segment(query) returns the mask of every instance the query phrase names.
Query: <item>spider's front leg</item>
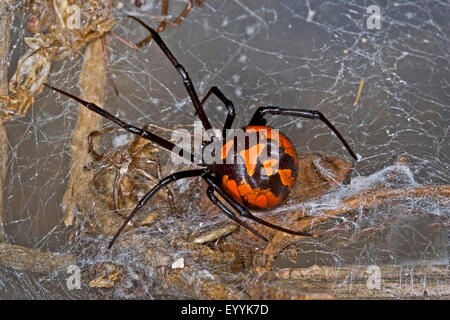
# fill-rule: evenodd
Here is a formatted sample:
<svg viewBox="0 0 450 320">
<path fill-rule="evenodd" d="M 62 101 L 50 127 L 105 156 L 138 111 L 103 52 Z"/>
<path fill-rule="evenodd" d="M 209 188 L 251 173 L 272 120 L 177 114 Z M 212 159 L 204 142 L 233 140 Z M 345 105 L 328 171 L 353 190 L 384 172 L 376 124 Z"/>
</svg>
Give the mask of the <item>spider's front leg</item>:
<svg viewBox="0 0 450 320">
<path fill-rule="evenodd" d="M 249 126 L 254 126 L 265 125 L 267 121 L 264 117 L 265 114 L 279 115 L 300 117 L 312 119 L 318 119 L 325 123 L 336 135 L 343 144 L 347 150 L 355 160 L 359 160 L 349 145 L 340 133 L 320 111 L 312 110 L 299 109 L 289 108 L 282 108 L 275 106 L 262 106 L 257 109 L 249 123 Z"/>
<path fill-rule="evenodd" d="M 66 96 L 67 96 L 81 104 L 88 109 L 92 111 L 109 120 L 130 133 L 137 135 L 156 144 L 169 151 L 172 151 L 176 146 L 174 143 L 156 135 L 149 131 L 137 127 L 127 123 L 112 114 L 104 109 L 91 102 L 89 102 L 78 97 L 63 90 L 54 87 L 47 84 L 43 85 L 47 87 Z M 191 162 L 195 162 L 193 156 L 191 158 Z"/>
<path fill-rule="evenodd" d="M 236 115 L 233 103 L 229 99 L 228 100 L 218 87 L 213 86 L 209 90 L 204 97 L 201 102 L 201 104 L 204 108 L 204 104 L 211 94 L 214 94 L 225 106 L 227 110 L 227 113 L 225 123 L 223 127 L 222 133 L 222 137 L 225 139 L 227 130 L 230 129 L 234 121 Z"/>
<path fill-rule="evenodd" d="M 143 26 L 152 35 L 153 39 L 170 62 L 180 75 L 182 77 L 184 86 L 189 95 L 194 107 L 197 114 L 200 119 L 205 130 L 209 131 L 212 127 L 200 101 L 200 100 L 192 81 L 186 69 L 178 61 L 169 49 L 158 33 L 153 29 L 138 18 L 130 15 L 128 17 L 133 19 Z M 214 140 L 214 137 L 210 132 L 210 138 Z"/>
<path fill-rule="evenodd" d="M 110 249 L 116 240 L 123 230 L 140 209 L 144 207 L 148 202 L 150 200 L 154 197 L 159 190 L 165 187 L 171 183 L 178 180 L 186 178 L 202 176 L 206 173 L 208 169 L 199 169 L 195 170 L 188 170 L 174 173 L 164 178 L 140 199 L 137 205 L 126 219 L 113 238 L 109 244 L 107 249 Z"/>
</svg>

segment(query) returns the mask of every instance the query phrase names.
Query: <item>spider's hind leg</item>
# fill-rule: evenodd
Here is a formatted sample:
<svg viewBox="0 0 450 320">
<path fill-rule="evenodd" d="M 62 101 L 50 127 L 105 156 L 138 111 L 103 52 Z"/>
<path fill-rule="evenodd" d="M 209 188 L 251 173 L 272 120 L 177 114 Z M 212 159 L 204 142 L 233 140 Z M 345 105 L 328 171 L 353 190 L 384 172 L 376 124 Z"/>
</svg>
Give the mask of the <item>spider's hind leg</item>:
<svg viewBox="0 0 450 320">
<path fill-rule="evenodd" d="M 308 237 L 313 235 L 308 233 L 300 231 L 295 231 L 278 226 L 264 220 L 252 214 L 243 206 L 227 194 L 217 183 L 214 177 L 209 174 L 206 174 L 202 176 L 208 184 L 211 189 L 219 194 L 239 215 L 243 217 L 254 221 L 267 227 L 286 233 L 299 236 L 303 236 Z M 256 233 L 254 234 L 261 238 L 259 234 Z M 223 209 L 219 204 L 218 206 L 223 210 Z M 230 216 L 226 211 L 225 213 Z M 248 229 L 253 232 L 249 227 Z M 226 208 L 223 204 L 221 205 Z M 234 218 L 230 217 L 236 221 Z M 247 226 L 243 226 L 247 228 Z"/>
<path fill-rule="evenodd" d="M 248 224 L 240 219 L 227 207 L 214 195 L 214 188 L 210 186 L 207 190 L 207 194 L 209 198 L 215 205 L 221 209 L 223 213 L 231 219 L 250 231 L 256 236 L 261 239 L 265 241 L 269 241 L 268 240 Z"/>
</svg>

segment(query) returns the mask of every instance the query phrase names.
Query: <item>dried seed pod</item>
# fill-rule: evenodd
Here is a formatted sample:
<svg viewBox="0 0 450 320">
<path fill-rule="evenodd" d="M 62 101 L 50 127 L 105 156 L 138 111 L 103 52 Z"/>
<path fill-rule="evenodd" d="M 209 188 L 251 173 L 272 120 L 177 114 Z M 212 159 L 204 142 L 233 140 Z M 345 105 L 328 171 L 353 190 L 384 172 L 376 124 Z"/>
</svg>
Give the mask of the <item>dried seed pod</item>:
<svg viewBox="0 0 450 320">
<path fill-rule="evenodd" d="M 233 225 L 229 225 L 221 228 L 216 229 L 212 231 L 199 236 L 194 239 L 193 242 L 197 244 L 201 244 L 212 241 L 216 240 L 233 232 L 238 229 L 238 225 L 234 224 Z"/>
<path fill-rule="evenodd" d="M 40 26 L 40 20 L 37 16 L 33 15 L 32 15 L 28 18 L 27 23 L 27 29 L 34 34 L 37 33 L 38 33 Z"/>
</svg>

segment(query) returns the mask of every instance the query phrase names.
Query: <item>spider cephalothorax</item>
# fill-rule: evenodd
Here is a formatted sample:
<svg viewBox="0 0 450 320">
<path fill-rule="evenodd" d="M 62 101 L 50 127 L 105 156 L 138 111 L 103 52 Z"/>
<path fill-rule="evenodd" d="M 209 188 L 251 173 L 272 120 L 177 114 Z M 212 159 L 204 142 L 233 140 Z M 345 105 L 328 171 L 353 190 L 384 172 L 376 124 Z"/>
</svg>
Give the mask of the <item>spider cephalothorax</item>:
<svg viewBox="0 0 450 320">
<path fill-rule="evenodd" d="M 225 215 L 249 230 L 256 236 L 264 240 L 268 240 L 246 222 L 240 219 L 238 215 L 279 231 L 295 235 L 306 236 L 311 234 L 290 230 L 270 223 L 250 213 L 248 208 L 263 209 L 274 207 L 280 204 L 288 195 L 293 186 L 297 175 L 298 165 L 296 154 L 291 142 L 285 136 L 274 129 L 266 127 L 265 114 L 301 117 L 321 120 L 334 132 L 354 159 L 358 159 L 355 154 L 342 136 L 332 124 L 318 111 L 270 106 L 259 107 L 243 131 L 254 138 L 239 140 L 226 134 L 230 131 L 236 114 L 233 103 L 216 87 L 212 87 L 201 101 L 186 70 L 172 54 L 157 32 L 136 17 L 129 16 L 149 31 L 153 39 L 176 69 L 181 76 L 185 87 L 206 132 L 211 132 L 212 127 L 202 105 L 213 93 L 225 106 L 227 111 L 221 139 L 213 136 L 202 146 L 207 147 L 214 144 L 220 148 L 214 155 L 218 161 L 198 164 L 202 169 L 188 170 L 174 173 L 160 180 L 138 203 L 109 244 L 109 249 L 121 232 L 137 212 L 160 190 L 172 182 L 181 179 L 193 177 L 201 177 L 208 185 L 207 194 L 211 201 L 220 208 Z M 125 122 L 103 109 L 92 103 L 88 102 L 62 90 L 48 86 L 48 87 L 77 101 L 92 111 L 97 113 L 108 119 L 129 132 L 148 140 L 169 151 L 182 150 L 175 144 L 154 134 L 144 128 L 139 128 Z M 190 162 L 195 163 L 194 155 L 190 155 Z M 224 162 L 231 153 L 231 160 Z M 215 195 L 221 196 L 227 205 Z"/>
</svg>

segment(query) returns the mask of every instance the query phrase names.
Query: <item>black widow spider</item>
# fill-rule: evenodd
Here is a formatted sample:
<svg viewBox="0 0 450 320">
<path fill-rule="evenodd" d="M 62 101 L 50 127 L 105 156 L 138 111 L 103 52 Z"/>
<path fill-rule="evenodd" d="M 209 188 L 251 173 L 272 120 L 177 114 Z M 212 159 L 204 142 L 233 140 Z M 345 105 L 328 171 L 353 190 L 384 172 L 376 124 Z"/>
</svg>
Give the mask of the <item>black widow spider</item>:
<svg viewBox="0 0 450 320">
<path fill-rule="evenodd" d="M 270 223 L 250 213 L 247 208 L 258 209 L 265 209 L 277 206 L 286 198 L 293 186 L 298 172 L 298 162 L 295 151 L 290 141 L 283 135 L 270 128 L 265 126 L 266 121 L 263 117 L 267 114 L 291 116 L 322 120 L 337 136 L 354 159 L 357 160 L 356 155 L 342 136 L 332 124 L 318 111 L 282 108 L 273 106 L 264 106 L 257 109 L 244 131 L 248 133 L 256 133 L 257 138 L 252 145 L 248 141 L 239 147 L 234 138 L 227 138 L 227 130 L 231 129 L 235 116 L 235 110 L 232 102 L 216 87 L 212 87 L 201 101 L 186 70 L 173 55 L 156 31 L 134 16 L 128 16 L 139 23 L 150 32 L 154 40 L 181 76 L 186 89 L 205 130 L 213 129 L 202 106 L 212 93 L 225 105 L 227 112 L 220 143 L 222 160 L 227 158 L 230 150 L 234 148 L 233 162 L 205 164 L 199 164 L 203 169 L 188 170 L 174 173 L 164 178 L 141 199 L 110 242 L 108 248 L 111 248 L 117 238 L 128 223 L 134 216 L 160 189 L 177 180 L 194 177 L 201 177 L 208 185 L 207 194 L 210 200 L 228 217 L 249 230 L 256 236 L 267 242 L 267 239 L 246 222 L 240 219 L 235 213 L 216 197 L 217 193 L 237 213 L 241 216 L 276 230 L 290 234 L 310 237 L 309 233 L 293 231 Z M 175 144 L 148 131 L 129 124 L 116 117 L 107 111 L 90 102 L 88 102 L 62 90 L 46 85 L 48 87 L 75 100 L 92 111 L 115 123 L 129 132 L 148 140 L 170 151 L 174 151 Z M 260 159 L 261 151 L 267 147 L 269 158 Z M 273 141 L 280 147 L 276 153 L 270 152 Z M 210 136 L 210 141 L 204 143 L 203 148 L 218 140 Z M 194 164 L 194 156 L 191 154 L 190 161 Z M 240 156 L 242 161 L 236 161 Z"/>
</svg>

